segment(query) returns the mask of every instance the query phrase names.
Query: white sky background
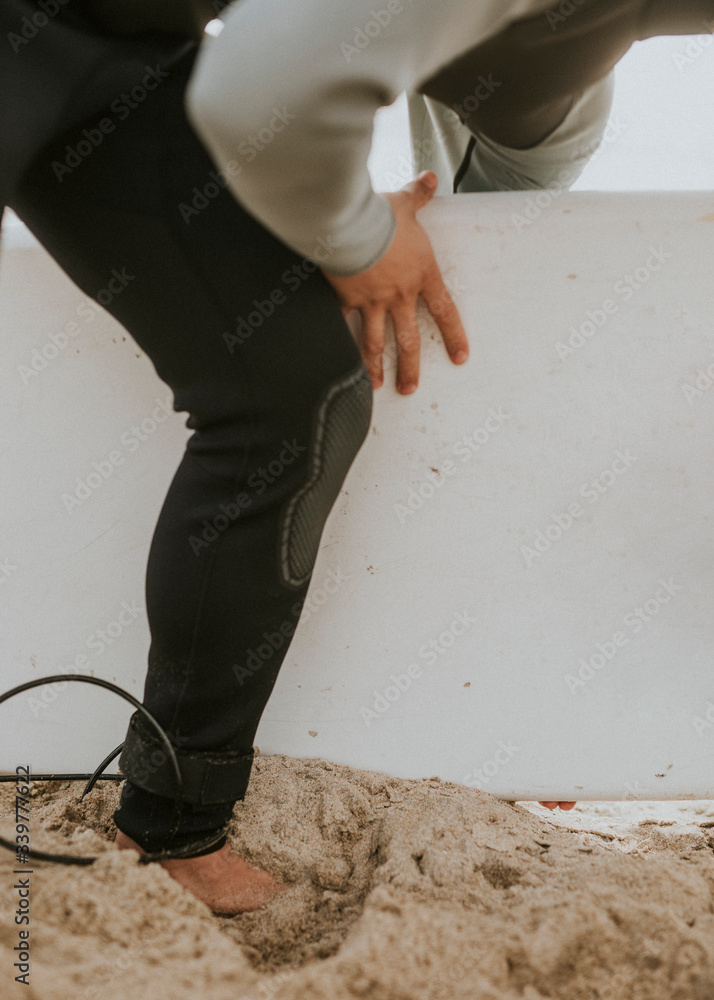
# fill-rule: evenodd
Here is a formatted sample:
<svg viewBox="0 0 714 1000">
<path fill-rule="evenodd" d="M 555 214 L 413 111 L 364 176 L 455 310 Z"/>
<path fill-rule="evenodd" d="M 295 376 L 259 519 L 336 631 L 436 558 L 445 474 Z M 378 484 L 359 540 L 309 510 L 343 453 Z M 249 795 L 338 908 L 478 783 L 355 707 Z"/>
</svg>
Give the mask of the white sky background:
<svg viewBox="0 0 714 1000">
<path fill-rule="evenodd" d="M 611 118 L 622 130 L 615 140 L 605 144 L 574 185 L 573 190 L 624 190 L 667 189 L 714 190 L 714 36 L 689 37 L 655 38 L 635 45 L 616 68 L 616 95 Z M 369 166 L 375 188 L 382 191 L 397 190 L 407 181 L 406 171 L 411 162 L 405 100 L 403 94 L 395 104 L 378 112 Z"/>
</svg>

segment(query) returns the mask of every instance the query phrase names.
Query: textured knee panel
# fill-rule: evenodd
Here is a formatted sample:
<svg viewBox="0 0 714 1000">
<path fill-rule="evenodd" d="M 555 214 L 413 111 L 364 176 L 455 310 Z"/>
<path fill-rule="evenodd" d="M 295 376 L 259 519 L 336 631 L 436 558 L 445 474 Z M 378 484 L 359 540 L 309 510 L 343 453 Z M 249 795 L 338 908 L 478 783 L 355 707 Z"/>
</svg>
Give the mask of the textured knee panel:
<svg viewBox="0 0 714 1000">
<path fill-rule="evenodd" d="M 331 384 L 319 405 L 311 442 L 309 475 L 305 484 L 289 501 L 283 514 L 280 535 L 280 553 L 281 575 L 284 583 L 297 588 L 303 586 L 311 574 L 317 555 L 322 529 L 352 463 L 368 432 L 372 410 L 371 381 L 362 363 L 353 372 Z"/>
</svg>

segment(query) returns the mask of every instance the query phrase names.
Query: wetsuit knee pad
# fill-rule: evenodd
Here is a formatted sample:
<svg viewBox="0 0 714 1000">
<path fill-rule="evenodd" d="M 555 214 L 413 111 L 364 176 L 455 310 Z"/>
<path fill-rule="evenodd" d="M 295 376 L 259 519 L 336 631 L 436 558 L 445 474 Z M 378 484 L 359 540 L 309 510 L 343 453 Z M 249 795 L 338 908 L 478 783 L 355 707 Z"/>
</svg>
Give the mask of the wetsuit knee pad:
<svg viewBox="0 0 714 1000">
<path fill-rule="evenodd" d="M 356 369 L 329 384 L 318 406 L 311 436 L 307 481 L 287 502 L 282 512 L 279 539 L 280 570 L 283 584 L 299 589 L 308 581 L 315 563 L 324 524 L 338 495 L 348 471 L 368 432 L 372 413 L 372 391 L 370 377 L 361 362 Z"/>
</svg>

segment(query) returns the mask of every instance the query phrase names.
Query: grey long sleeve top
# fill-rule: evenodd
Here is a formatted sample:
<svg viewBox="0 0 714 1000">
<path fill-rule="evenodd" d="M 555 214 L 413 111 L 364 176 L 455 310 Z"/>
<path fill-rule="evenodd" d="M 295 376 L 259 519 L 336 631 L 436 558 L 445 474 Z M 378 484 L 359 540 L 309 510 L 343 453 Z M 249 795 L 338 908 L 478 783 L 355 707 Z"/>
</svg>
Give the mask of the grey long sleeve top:
<svg viewBox="0 0 714 1000">
<path fill-rule="evenodd" d="M 519 18 L 535 15 L 551 6 L 553 0 L 376 0 L 242 0 L 227 9 L 221 34 L 205 39 L 187 94 L 188 116 L 214 157 L 235 196 L 247 210 L 290 247 L 337 275 L 352 275 L 368 269 L 384 255 L 394 235 L 395 221 L 387 199 L 373 191 L 367 167 L 375 111 L 393 102 L 402 91 L 412 91 L 442 67 Z"/>
</svg>

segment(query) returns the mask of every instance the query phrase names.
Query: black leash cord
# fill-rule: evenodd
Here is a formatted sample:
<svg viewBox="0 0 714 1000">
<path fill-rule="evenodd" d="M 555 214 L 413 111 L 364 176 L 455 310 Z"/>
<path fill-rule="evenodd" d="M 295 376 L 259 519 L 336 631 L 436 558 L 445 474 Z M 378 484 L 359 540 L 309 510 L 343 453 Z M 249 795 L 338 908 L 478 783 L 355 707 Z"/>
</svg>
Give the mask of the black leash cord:
<svg viewBox="0 0 714 1000">
<path fill-rule="evenodd" d="M 31 781 L 75 780 L 88 779 L 94 776 L 87 773 L 67 773 L 33 774 L 31 776 Z M 99 776 L 97 780 L 124 780 L 125 776 L 122 774 L 104 774 Z M 18 782 L 18 776 L 13 774 L 2 774 L 0 777 L 0 782 Z"/>
<path fill-rule="evenodd" d="M 0 704 L 24 691 L 47 684 L 66 681 L 88 683 L 110 690 L 134 706 L 144 717 L 157 733 L 167 750 L 177 782 L 173 816 L 168 841 L 176 834 L 182 805 L 184 784 L 178 762 L 171 740 L 159 723 L 136 698 L 116 685 L 103 679 L 73 674 L 59 674 L 36 679 L 19 685 L 0 695 Z M 80 802 L 100 778 L 123 780 L 123 775 L 101 775 L 101 771 L 122 751 L 121 743 L 99 766 L 92 774 L 43 775 L 36 778 L 31 777 L 27 780 L 63 780 L 90 779 L 81 797 Z M 34 859 L 64 864 L 87 865 L 94 863 L 97 857 L 52 854 L 30 849 L 27 855 Z M 176 852 L 165 851 L 143 854 L 139 858 L 142 864 L 169 858 L 182 858 L 188 856 L 194 851 L 212 845 L 205 842 L 190 844 Z M 0 845 L 15 853 L 16 845 L 0 836 Z M 1 781 L 17 781 L 17 775 L 0 776 Z M 211 841 L 217 843 L 224 834 L 224 830 Z"/>
</svg>

